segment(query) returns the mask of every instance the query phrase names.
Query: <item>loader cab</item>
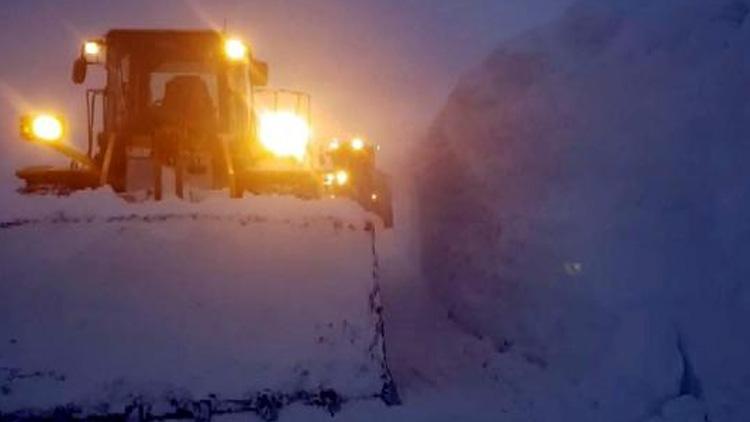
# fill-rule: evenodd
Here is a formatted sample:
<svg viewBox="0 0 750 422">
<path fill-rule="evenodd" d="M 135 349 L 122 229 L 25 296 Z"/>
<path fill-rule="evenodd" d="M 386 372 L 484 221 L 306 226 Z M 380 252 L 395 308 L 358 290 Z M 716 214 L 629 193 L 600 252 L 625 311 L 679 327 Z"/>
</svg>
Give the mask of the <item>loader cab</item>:
<svg viewBox="0 0 750 422">
<path fill-rule="evenodd" d="M 165 114 L 175 118 L 179 117 L 176 113 L 214 123 L 216 131 L 238 135 L 249 130 L 247 116 L 249 112 L 250 84 L 247 60 L 230 60 L 224 52 L 224 39 L 221 34 L 211 31 L 182 32 L 178 31 L 130 31 L 116 30 L 109 33 L 106 38 L 107 58 L 106 62 L 108 99 L 105 114 L 105 132 L 140 135 L 147 134 L 158 128 L 159 124 L 164 123 Z"/>
<path fill-rule="evenodd" d="M 210 195 L 210 191 L 227 189 L 231 197 L 240 197 L 245 193 L 261 195 L 290 195 L 306 198 L 319 198 L 325 195 L 348 197 L 383 216 L 387 228 L 392 224 L 392 213 L 386 177 L 375 168 L 375 149 L 360 139 L 352 139 L 350 149 L 338 151 L 327 150 L 313 138 L 310 95 L 299 90 L 267 89 L 268 65 L 256 59 L 246 44 L 215 31 L 149 30 L 118 29 L 108 32 L 105 37 L 85 42 L 73 66 L 72 81 L 82 85 L 89 71 L 102 70 L 106 80 L 104 88 L 86 90 L 87 150 L 79 151 L 67 136 L 68 126 L 61 114 L 39 110 L 20 117 L 19 133 L 24 140 L 56 150 L 71 160 L 68 167 L 34 166 L 20 169 L 15 174 L 26 183 L 23 193 L 48 192 L 66 194 L 78 190 L 110 186 L 125 199 L 139 202 L 151 199 L 160 200 L 167 189 L 178 197 L 198 201 Z"/>
<path fill-rule="evenodd" d="M 101 113 L 101 131 L 95 139 L 95 160 L 100 163 L 108 182 L 119 192 L 148 189 L 156 176 L 152 158 L 157 157 L 160 166 L 185 165 L 189 173 L 204 176 L 207 186 L 214 188 L 227 186 L 226 160 L 240 157 L 255 133 L 252 99 L 253 86 L 266 84 L 267 71 L 262 63 L 252 58 L 243 45 L 236 45 L 230 52 L 227 38 L 217 31 L 111 30 L 95 49 L 84 45 L 81 57 L 74 65 L 73 80 L 80 83 L 85 79 L 86 68 L 92 65 L 102 65 L 106 72 L 106 88 L 90 94 L 93 98 L 98 93 L 103 98 L 101 110 L 90 110 L 89 125 Z M 97 103 L 94 98 L 89 109 L 96 108 Z"/>
</svg>

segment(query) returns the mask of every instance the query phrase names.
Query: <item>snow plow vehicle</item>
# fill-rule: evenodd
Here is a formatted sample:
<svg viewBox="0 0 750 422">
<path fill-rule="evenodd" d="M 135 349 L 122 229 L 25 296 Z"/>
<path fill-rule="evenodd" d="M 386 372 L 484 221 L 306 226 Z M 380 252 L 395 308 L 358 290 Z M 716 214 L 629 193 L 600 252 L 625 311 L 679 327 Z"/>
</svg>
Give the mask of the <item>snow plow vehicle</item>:
<svg viewBox="0 0 750 422">
<path fill-rule="evenodd" d="M 16 175 L 26 182 L 25 192 L 63 193 L 108 185 L 129 200 L 161 199 L 167 191 L 181 198 L 197 201 L 206 190 L 226 189 L 231 197 L 238 198 L 246 194 L 287 194 L 305 198 L 336 196 L 349 198 L 380 217 L 387 228 L 393 225 L 391 195 L 386 176 L 375 167 L 375 147 L 357 136 L 348 141 L 312 142 L 310 96 L 302 92 L 267 89 L 268 65 L 254 57 L 249 47 L 240 40 L 212 31 L 112 30 L 103 39 L 86 41 L 74 63 L 72 78 L 76 84 L 84 83 L 90 66 L 103 66 L 106 73 L 106 88 L 86 90 L 88 140 L 86 153 L 79 151 L 66 142 L 67 124 L 62 117 L 53 113 L 31 113 L 21 118 L 21 135 L 26 140 L 55 149 L 72 160 L 71 166 L 64 168 L 32 167 L 19 170 Z"/>
<path fill-rule="evenodd" d="M 27 114 L 20 120 L 22 138 L 57 150 L 72 161 L 68 167 L 27 167 L 16 173 L 24 182 L 20 195 L 5 197 L 0 216 L 0 391 L 0 420 L 78 419 L 127 420 L 209 419 L 218 415 L 253 412 L 265 420 L 276 420 L 285 406 L 317 406 L 333 414 L 349 401 L 379 399 L 389 406 L 400 402 L 386 356 L 376 233 L 393 225 L 387 177 L 375 168 L 376 147 L 360 138 L 316 144 L 310 139 L 310 96 L 299 92 L 267 89 L 268 66 L 255 58 L 245 43 L 216 31 L 112 30 L 104 38 L 85 42 L 73 68 L 73 81 L 82 84 L 91 65 L 106 68 L 106 88 L 86 90 L 88 147 L 82 152 L 65 141 L 69 126 L 61 116 L 48 112 Z"/>
</svg>

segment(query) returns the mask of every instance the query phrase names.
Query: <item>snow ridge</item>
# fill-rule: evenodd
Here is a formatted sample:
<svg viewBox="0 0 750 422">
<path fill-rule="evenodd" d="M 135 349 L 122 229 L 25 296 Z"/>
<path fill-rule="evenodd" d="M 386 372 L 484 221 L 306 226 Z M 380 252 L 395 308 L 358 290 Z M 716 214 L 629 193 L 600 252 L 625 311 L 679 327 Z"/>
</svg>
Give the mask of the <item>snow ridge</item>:
<svg viewBox="0 0 750 422">
<path fill-rule="evenodd" d="M 743 0 L 583 0 L 558 21 L 501 44 L 482 65 L 466 74 L 435 122 L 419 155 L 418 173 L 424 272 L 458 321 L 472 331 L 491 339 L 499 348 L 508 341 L 518 353 L 536 357 L 547 364 L 542 378 L 517 383 L 545 385 L 545 395 L 559 397 L 559 401 L 533 397 L 539 409 L 557 409 L 558 420 L 598 421 L 679 420 L 746 421 L 750 419 L 750 337 L 740 322 L 750 319 L 750 241 L 750 186 L 748 130 L 750 73 L 750 2 Z M 681 379 L 687 394 L 654 416 L 653 404 L 678 392 Z M 509 365 L 499 371 L 511 374 L 517 369 Z"/>
</svg>

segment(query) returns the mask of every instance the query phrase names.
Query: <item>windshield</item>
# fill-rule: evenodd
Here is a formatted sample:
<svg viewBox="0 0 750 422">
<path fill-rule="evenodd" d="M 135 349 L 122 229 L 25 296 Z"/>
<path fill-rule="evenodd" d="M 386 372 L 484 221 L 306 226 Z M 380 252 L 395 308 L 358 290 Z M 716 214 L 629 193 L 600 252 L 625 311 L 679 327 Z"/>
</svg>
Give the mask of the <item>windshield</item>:
<svg viewBox="0 0 750 422">
<path fill-rule="evenodd" d="M 139 52 L 139 55 L 125 54 L 119 55 L 110 68 L 108 85 L 113 88 L 110 94 L 109 111 L 114 130 L 148 136 L 159 130 L 185 128 L 207 134 L 232 134 L 238 141 L 252 132 L 250 117 L 251 103 L 250 87 L 247 68 L 244 64 L 231 64 L 210 58 L 179 54 L 165 54 L 169 59 Z"/>
<path fill-rule="evenodd" d="M 175 81 L 192 79 L 198 81 L 202 86 L 201 90 L 205 89 L 213 109 L 217 111 L 219 102 L 219 89 L 218 82 L 215 70 L 210 66 L 199 63 L 168 63 L 160 66 L 151 73 L 150 80 L 150 99 L 151 105 L 160 105 L 164 103 L 167 85 Z"/>
</svg>

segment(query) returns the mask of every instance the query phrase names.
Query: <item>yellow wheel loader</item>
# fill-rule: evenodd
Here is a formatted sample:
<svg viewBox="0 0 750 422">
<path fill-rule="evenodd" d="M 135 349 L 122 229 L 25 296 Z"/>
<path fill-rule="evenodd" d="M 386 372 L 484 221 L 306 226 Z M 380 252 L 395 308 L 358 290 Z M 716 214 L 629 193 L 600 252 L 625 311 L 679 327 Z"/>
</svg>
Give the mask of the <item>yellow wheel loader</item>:
<svg viewBox="0 0 750 422">
<path fill-rule="evenodd" d="M 336 150 L 312 140 L 310 96 L 301 92 L 267 89 L 268 65 L 254 57 L 249 47 L 241 41 L 213 31 L 112 30 L 104 38 L 85 42 L 73 66 L 72 80 L 78 84 L 83 83 L 91 67 L 104 67 L 107 85 L 102 89 L 88 89 L 86 93 L 88 138 L 86 152 L 80 152 L 66 142 L 67 124 L 58 114 L 32 113 L 21 118 L 21 134 L 24 139 L 56 149 L 73 160 L 69 168 L 32 167 L 19 170 L 16 175 L 26 182 L 25 193 L 63 193 L 108 185 L 129 200 L 161 199 L 166 194 L 196 200 L 204 191 L 226 189 L 231 197 L 239 198 L 246 194 L 286 194 L 306 198 L 319 198 L 333 195 L 350 198 L 381 217 L 386 227 L 393 226 L 393 213 L 386 176 L 375 168 L 374 147 L 357 137 Z M 336 183 L 330 184 L 330 177 L 337 174 Z"/>
<path fill-rule="evenodd" d="M 16 172 L 26 182 L 22 192 L 47 195 L 17 195 L 0 210 L 0 375 L 0 420 L 82 419 L 125 420 L 209 419 L 218 415 L 250 412 L 268 421 L 282 418 L 285 406 L 317 406 L 333 414 L 350 402 L 378 398 L 390 406 L 400 401 L 387 361 L 376 233 L 394 224 L 387 179 L 375 166 L 376 147 L 359 138 L 321 143 L 311 141 L 309 96 L 299 92 L 267 89 L 267 65 L 254 57 L 247 44 L 216 31 L 112 30 L 105 37 L 85 42 L 73 67 L 73 81 L 81 84 L 96 66 L 105 70 L 106 87 L 86 90 L 88 147 L 81 152 L 68 142 L 66 120 L 50 112 L 29 113 L 20 120 L 21 135 L 31 142 L 53 148 L 72 160 L 68 168 L 30 167 Z"/>
</svg>

